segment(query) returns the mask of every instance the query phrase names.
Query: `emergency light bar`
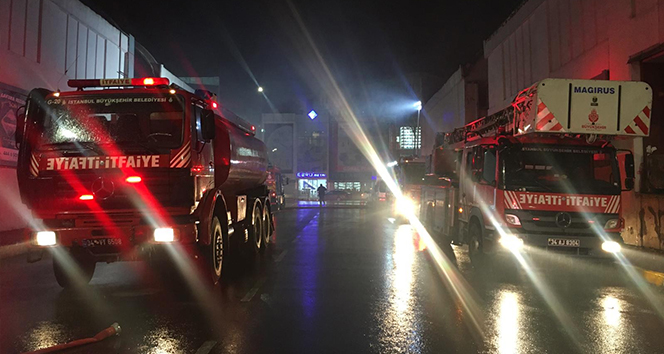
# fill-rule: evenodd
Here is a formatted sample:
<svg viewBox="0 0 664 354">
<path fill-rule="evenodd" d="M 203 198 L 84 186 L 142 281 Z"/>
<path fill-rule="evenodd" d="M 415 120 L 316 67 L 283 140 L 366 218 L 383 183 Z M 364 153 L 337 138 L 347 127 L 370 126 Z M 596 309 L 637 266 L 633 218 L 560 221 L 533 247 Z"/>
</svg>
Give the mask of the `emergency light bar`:
<svg viewBox="0 0 664 354">
<path fill-rule="evenodd" d="M 148 77 L 144 78 L 135 78 L 113 79 L 80 79 L 68 80 L 68 86 L 73 88 L 100 87 L 114 87 L 137 86 L 168 86 L 170 82 L 168 78 L 159 78 Z"/>
</svg>

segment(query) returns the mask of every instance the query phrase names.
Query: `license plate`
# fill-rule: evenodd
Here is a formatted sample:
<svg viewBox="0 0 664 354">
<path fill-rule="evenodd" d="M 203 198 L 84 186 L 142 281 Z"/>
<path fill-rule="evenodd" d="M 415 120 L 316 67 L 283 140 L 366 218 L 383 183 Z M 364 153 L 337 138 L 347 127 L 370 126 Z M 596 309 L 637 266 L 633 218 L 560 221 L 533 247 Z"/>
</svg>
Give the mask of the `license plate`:
<svg viewBox="0 0 664 354">
<path fill-rule="evenodd" d="M 89 248 L 107 246 L 121 246 L 122 244 L 122 239 L 118 238 L 95 238 L 93 239 L 86 239 L 82 240 L 81 245 L 83 247 Z"/>
<path fill-rule="evenodd" d="M 571 239 L 553 238 L 549 238 L 548 241 L 548 246 L 552 246 L 573 247 L 580 247 L 580 240 L 578 239 Z"/>
</svg>

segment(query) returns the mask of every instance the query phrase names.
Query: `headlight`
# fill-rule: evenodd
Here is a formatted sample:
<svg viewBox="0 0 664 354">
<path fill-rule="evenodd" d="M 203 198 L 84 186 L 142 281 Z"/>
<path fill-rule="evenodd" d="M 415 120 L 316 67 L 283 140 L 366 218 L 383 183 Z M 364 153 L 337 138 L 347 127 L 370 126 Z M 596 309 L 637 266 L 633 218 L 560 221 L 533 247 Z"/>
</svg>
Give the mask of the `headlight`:
<svg viewBox="0 0 664 354">
<path fill-rule="evenodd" d="M 40 231 L 36 233 L 36 241 L 37 245 L 42 246 L 51 246 L 56 245 L 56 233 L 52 231 Z"/>
<path fill-rule="evenodd" d="M 621 246 L 618 242 L 612 241 L 606 241 L 602 243 L 602 250 L 609 253 L 616 253 L 621 251 Z"/>
<path fill-rule="evenodd" d="M 416 206 L 414 201 L 412 199 L 408 198 L 402 198 L 395 201 L 395 209 L 397 213 L 398 214 L 403 216 L 414 215 L 416 210 Z"/>
<path fill-rule="evenodd" d="M 174 232 L 173 228 L 156 228 L 154 231 L 154 241 L 157 242 L 166 243 L 173 242 L 174 240 Z"/>
<path fill-rule="evenodd" d="M 505 214 L 505 219 L 508 224 L 514 226 L 521 226 L 521 222 L 518 216 L 511 214 Z"/>
<path fill-rule="evenodd" d="M 502 246 L 510 250 L 518 250 L 522 248 L 524 244 L 524 243 L 523 239 L 511 234 L 505 234 L 500 237 L 499 242 Z"/>
<path fill-rule="evenodd" d="M 611 219 L 607 221 L 604 227 L 604 229 L 615 229 L 619 227 L 620 225 L 620 219 Z"/>
</svg>

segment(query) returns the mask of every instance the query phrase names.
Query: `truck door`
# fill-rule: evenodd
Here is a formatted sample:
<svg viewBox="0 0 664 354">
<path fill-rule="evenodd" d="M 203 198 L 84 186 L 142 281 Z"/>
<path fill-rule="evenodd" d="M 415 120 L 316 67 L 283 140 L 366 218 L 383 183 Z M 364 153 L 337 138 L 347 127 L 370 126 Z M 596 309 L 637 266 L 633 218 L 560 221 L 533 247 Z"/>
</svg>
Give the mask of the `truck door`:
<svg viewBox="0 0 664 354">
<path fill-rule="evenodd" d="M 191 143 L 194 148 L 192 151 L 192 172 L 195 176 L 195 202 L 199 201 L 207 190 L 214 188 L 214 173 L 213 146 L 212 142 L 205 142 L 198 127 L 201 126 L 200 121 L 203 108 L 200 105 L 192 104 L 192 116 L 191 120 L 192 124 L 192 139 Z"/>
<path fill-rule="evenodd" d="M 480 145 L 467 150 L 465 161 L 466 165 L 464 169 L 467 176 L 464 182 L 465 186 L 462 190 L 462 198 L 464 210 L 464 214 L 473 207 L 479 208 L 483 215 L 488 212 L 493 213 L 495 202 L 496 168 L 496 150 L 494 146 Z M 465 221 L 470 216 L 466 214 Z M 484 222 L 488 222 L 488 218 L 485 218 Z"/>
</svg>

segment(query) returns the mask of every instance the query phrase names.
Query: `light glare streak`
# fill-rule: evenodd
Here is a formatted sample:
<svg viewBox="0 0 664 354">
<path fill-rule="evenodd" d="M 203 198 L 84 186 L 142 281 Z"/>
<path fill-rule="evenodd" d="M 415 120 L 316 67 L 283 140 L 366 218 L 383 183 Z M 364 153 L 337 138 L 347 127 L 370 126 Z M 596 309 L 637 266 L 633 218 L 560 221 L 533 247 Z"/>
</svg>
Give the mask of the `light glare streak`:
<svg viewBox="0 0 664 354">
<path fill-rule="evenodd" d="M 312 70 L 323 90 L 327 90 L 327 95 L 331 105 L 339 114 L 339 120 L 345 124 L 340 124 L 348 135 L 374 168 L 376 172 L 393 194 L 397 204 L 404 199 L 401 189 L 387 169 L 385 161 L 381 158 L 369 139 L 320 52 L 293 3 L 289 0 L 288 4 L 309 46 L 315 55 L 314 66 Z M 428 251 L 435 263 L 437 271 L 453 294 L 460 302 L 468 315 L 473 332 L 484 338 L 484 331 L 482 327 L 483 319 L 482 312 L 478 304 L 478 298 L 453 264 L 443 253 L 416 216 L 410 213 L 405 215 L 424 242 Z"/>
</svg>

